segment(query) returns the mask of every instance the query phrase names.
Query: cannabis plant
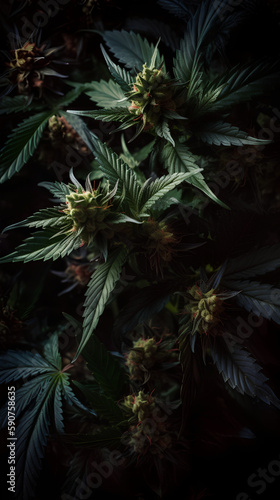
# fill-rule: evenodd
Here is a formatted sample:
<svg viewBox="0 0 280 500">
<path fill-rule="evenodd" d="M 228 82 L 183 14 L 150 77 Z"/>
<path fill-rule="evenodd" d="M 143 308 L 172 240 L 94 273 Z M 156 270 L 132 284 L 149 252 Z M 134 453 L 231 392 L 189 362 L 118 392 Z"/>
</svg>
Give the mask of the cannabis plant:
<svg viewBox="0 0 280 500">
<path fill-rule="evenodd" d="M 273 370 L 263 354 L 270 351 L 269 336 L 280 326 L 280 249 L 277 221 L 277 206 L 272 202 L 266 211 L 258 194 L 267 188 L 256 164 L 232 171 L 224 189 L 217 192 L 212 184 L 226 169 L 228 160 L 252 151 L 270 160 L 271 140 L 257 137 L 257 124 L 252 132 L 248 125 L 253 113 L 267 97 L 268 90 L 279 90 L 279 63 L 274 57 L 233 65 L 221 57 L 232 28 L 244 20 L 244 4 L 233 9 L 228 1 L 203 1 L 191 9 L 185 1 L 158 1 L 163 13 L 160 20 L 127 19 L 127 25 L 136 26 L 134 31 L 100 23 L 82 31 L 101 66 L 93 69 L 94 81 L 82 64 L 70 80 L 63 80 L 73 89 L 55 97 L 45 94 L 44 83 L 47 76 L 54 77 L 51 87 L 56 90 L 55 78 L 62 77 L 51 69 L 53 52 L 31 40 L 12 50 L 4 80 L 13 86 L 0 104 L 0 111 L 12 120 L 12 113 L 27 113 L 27 117 L 12 130 L 1 152 L 1 183 L 21 183 L 23 164 L 37 168 L 38 197 L 47 197 L 47 206 L 36 202 L 34 213 L 25 207 L 34 194 L 31 179 L 19 189 L 19 211 L 27 215 L 12 215 L 8 203 L 9 223 L 3 228 L 0 264 L 7 266 L 0 276 L 0 332 L 4 348 L 0 356 L 0 384 L 8 384 L 8 400 L 1 409 L 2 429 L 8 429 L 9 439 L 16 438 L 16 499 L 44 498 L 40 488 L 49 463 L 60 463 L 57 475 L 59 499 L 94 498 L 97 488 L 124 498 L 168 498 L 186 478 L 190 483 L 186 498 L 200 498 L 204 479 L 197 486 L 191 482 L 196 460 L 212 453 L 223 455 L 226 445 L 257 440 L 257 411 L 269 422 L 279 421 L 280 400 Z M 76 166 L 67 166 L 68 178 L 56 180 L 43 168 L 46 158 L 66 158 L 69 143 L 82 157 Z M 168 26 L 165 10 L 180 17 L 179 30 L 175 33 L 176 19 Z M 81 11 L 91 13 L 94 2 L 86 2 Z M 114 123 L 111 136 L 105 134 L 107 122 Z M 65 5 L 62 10 L 68 18 L 73 7 Z M 58 277 L 68 286 L 62 292 Z M 48 309 L 45 299 L 56 303 Z M 237 118 L 239 108 L 243 119 Z"/>
</svg>

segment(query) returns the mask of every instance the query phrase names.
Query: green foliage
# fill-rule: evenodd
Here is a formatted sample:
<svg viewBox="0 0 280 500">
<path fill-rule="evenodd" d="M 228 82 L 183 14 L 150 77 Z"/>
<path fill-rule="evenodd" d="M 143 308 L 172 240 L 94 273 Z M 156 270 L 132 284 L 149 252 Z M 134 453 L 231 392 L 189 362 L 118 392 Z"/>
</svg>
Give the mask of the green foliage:
<svg viewBox="0 0 280 500">
<path fill-rule="evenodd" d="M 17 444 L 16 449 L 17 471 L 17 488 L 16 495 L 18 499 L 32 498 L 35 494 L 34 484 L 38 483 L 47 440 L 50 432 L 50 428 L 53 420 L 56 432 L 62 433 L 64 429 L 63 422 L 62 399 L 74 399 L 68 391 L 69 375 L 61 370 L 61 358 L 58 351 L 58 336 L 54 333 L 44 348 L 45 359 L 40 355 L 25 351 L 8 351 L 5 355 L 1 355 L 0 383 L 7 383 L 28 377 L 34 377 L 22 385 L 16 392 L 16 412 L 17 424 L 16 428 Z M 7 407 L 1 409 L 2 417 L 2 426 L 7 426 Z M 88 410 L 75 398 L 73 402 L 86 412 Z"/>
<path fill-rule="evenodd" d="M 119 31 L 115 30 L 111 31 L 104 31 L 103 38 L 110 49 L 119 60 L 121 62 L 128 68 L 134 69 L 135 67 L 140 70 L 143 64 L 147 62 L 150 66 L 155 50 L 155 46 L 153 44 L 149 44 L 146 39 L 143 40 L 140 35 L 133 32 L 128 32 L 124 30 Z M 162 59 L 158 51 L 156 51 L 156 56 L 152 66 L 160 66 L 162 62 Z"/>
<path fill-rule="evenodd" d="M 13 178 L 17 207 L 13 207 L 13 192 L 3 190 L 3 208 L 10 224 L 2 231 L 0 264 L 17 263 L 0 269 L 0 338 L 6 352 L 0 354 L 0 383 L 16 386 L 17 498 L 27 500 L 35 496 L 47 445 L 56 439 L 56 446 L 47 447 L 50 461 L 56 452 L 64 470 L 69 465 L 67 485 L 62 487 L 61 499 L 78 497 L 81 492 L 74 486 L 96 472 L 93 463 L 105 464 L 111 448 L 120 450 L 126 473 L 118 468 L 118 485 L 137 466 L 137 482 L 133 478 L 120 494 L 131 495 L 131 484 L 136 485 L 137 496 L 169 496 L 174 486 L 170 478 L 180 479 L 180 461 L 184 475 L 190 466 L 189 434 L 203 454 L 221 449 L 242 435 L 245 415 L 232 414 L 223 386 L 236 401 L 247 407 L 253 427 L 259 408 L 271 423 L 280 407 L 277 391 L 273 392 L 276 356 L 268 350 L 280 323 L 279 244 L 277 187 L 279 183 L 274 142 L 253 137 L 250 130 L 278 133 L 275 121 L 279 84 L 279 63 L 270 56 L 247 58 L 252 46 L 242 47 L 242 63 L 233 66 L 237 53 L 230 37 L 255 7 L 245 1 L 233 6 L 228 0 L 195 2 L 158 0 L 159 19 L 126 17 L 121 30 L 116 29 L 123 6 L 75 2 L 62 6 L 58 20 L 65 11 L 67 59 L 73 42 L 76 60 L 69 79 L 57 86 L 51 78 L 60 76 L 43 57 L 34 62 L 45 66 L 34 75 L 31 65 L 33 42 L 11 51 L 4 79 L 12 94 L 1 97 L 0 114 L 8 117 L 9 135 L 0 154 L 0 182 Z M 254 315 L 261 319 L 249 338 L 243 338 L 239 320 Z M 5 248 L 11 248 L 8 230 L 19 231 L 25 239 L 7 256 Z M 32 191 L 36 180 L 52 197 L 45 206 L 41 196 Z M 222 432 L 215 423 L 208 426 L 213 411 L 226 423 Z M 68 24 L 78 11 L 75 40 L 71 38 Z M 118 9 L 117 19 L 102 17 L 107 8 Z M 59 278 L 68 287 L 57 295 L 55 281 Z M 7 404 L 0 411 L 3 428 L 7 427 Z M 49 56 L 54 50 L 59 64 L 59 49 L 43 47 Z M 65 342 L 60 354 L 57 343 L 60 333 Z M 61 303 L 65 309 L 63 324 L 59 322 Z M 29 176 L 19 171 L 28 162 Z M 81 27 L 91 23 L 100 30 Z M 199 494 L 191 483 L 188 491 Z M 20 262 L 29 263 L 18 272 Z M 20 9 L 33 9 L 29 2 Z M 95 43 L 98 36 L 106 46 Z M 171 481 L 165 489 L 163 478 Z"/>
<path fill-rule="evenodd" d="M 85 301 L 84 305 L 85 309 L 84 313 L 83 332 L 82 338 L 74 359 L 75 359 L 85 346 L 97 325 L 100 317 L 104 310 L 107 302 L 120 276 L 124 264 L 127 257 L 127 249 L 121 245 L 109 255 L 106 263 L 101 264 L 93 274 L 87 288 Z"/>
<path fill-rule="evenodd" d="M 18 172 L 33 154 L 36 149 L 41 138 L 46 124 L 48 120 L 52 115 L 49 111 L 45 111 L 32 116 L 24 120 L 12 134 L 10 134 L 9 138 L 0 156 L 1 166 L 0 174 L 1 176 L 0 181 L 3 182 L 12 177 L 14 173 Z"/>
<path fill-rule="evenodd" d="M 231 345 L 231 349 L 228 349 L 223 340 L 220 342 L 216 342 L 215 345 L 211 351 L 211 355 L 215 364 L 216 364 L 218 371 L 222 374 L 224 381 L 228 383 L 233 389 L 237 389 L 242 394 L 246 394 L 252 397 L 256 397 L 268 404 L 272 403 L 279 408 L 280 406 L 280 402 L 270 387 L 266 383 L 267 379 L 261 371 L 261 368 L 252 357 L 248 351 L 238 344 Z"/>
<path fill-rule="evenodd" d="M 90 98 L 93 101 L 97 103 L 99 107 L 105 108 L 113 108 L 117 106 L 126 107 L 126 103 L 121 101 L 125 99 L 125 95 L 118 84 L 111 80 L 107 82 L 103 80 L 99 82 L 93 82 L 90 89 L 86 93 Z"/>
<path fill-rule="evenodd" d="M 187 147 L 181 144 L 176 144 L 175 147 L 168 143 L 164 147 L 161 152 L 161 157 L 163 162 L 165 166 L 171 174 L 186 172 L 193 174 L 188 180 L 193 186 L 199 189 L 204 193 L 211 199 L 222 206 L 228 208 L 224 203 L 220 201 L 217 197 L 211 190 L 205 181 L 202 172 L 195 172 L 196 160 Z"/>
</svg>

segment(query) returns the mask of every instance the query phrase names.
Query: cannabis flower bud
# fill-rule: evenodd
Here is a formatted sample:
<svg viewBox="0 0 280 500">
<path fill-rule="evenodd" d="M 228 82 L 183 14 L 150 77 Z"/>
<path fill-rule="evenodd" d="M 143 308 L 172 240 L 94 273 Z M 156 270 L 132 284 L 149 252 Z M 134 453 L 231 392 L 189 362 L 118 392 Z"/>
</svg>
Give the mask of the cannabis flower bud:
<svg viewBox="0 0 280 500">
<path fill-rule="evenodd" d="M 133 85 L 133 91 L 129 92 L 129 97 L 131 104 L 128 110 L 143 120 L 145 126 L 148 125 L 151 127 L 155 126 L 158 122 L 162 108 L 167 109 L 174 109 L 175 104 L 172 100 L 173 90 L 169 77 L 160 69 L 152 69 L 148 68 L 146 63 L 144 63 L 142 72 L 138 73 L 135 83 Z"/>
<path fill-rule="evenodd" d="M 191 297 L 188 303 L 185 307 L 185 312 L 191 314 L 194 322 L 196 326 L 196 330 L 200 333 L 204 333 L 208 334 L 209 332 L 213 333 L 213 329 L 220 321 L 220 316 L 224 309 L 223 300 L 219 296 L 214 289 L 212 289 L 204 293 L 196 284 L 188 292 L 190 297 Z"/>
<path fill-rule="evenodd" d="M 138 395 L 130 395 L 125 398 L 123 405 L 124 409 L 130 410 L 135 417 L 135 424 L 131 425 L 126 436 L 126 442 L 129 448 L 132 448 L 135 453 L 140 454 L 144 454 L 150 451 L 151 453 L 162 457 L 164 450 L 170 447 L 172 440 L 167 428 L 167 418 L 162 409 L 156 401 L 155 398 L 148 394 L 145 394 L 144 391 L 139 391 Z"/>
</svg>

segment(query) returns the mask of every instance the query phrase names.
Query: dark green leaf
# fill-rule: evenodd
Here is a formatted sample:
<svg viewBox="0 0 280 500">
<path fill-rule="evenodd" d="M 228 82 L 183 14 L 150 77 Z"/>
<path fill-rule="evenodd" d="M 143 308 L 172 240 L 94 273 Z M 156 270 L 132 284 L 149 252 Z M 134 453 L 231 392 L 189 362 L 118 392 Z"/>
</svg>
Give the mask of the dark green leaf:
<svg viewBox="0 0 280 500">
<path fill-rule="evenodd" d="M 268 319 L 271 319 L 280 325 L 280 290 L 268 284 L 261 283 L 254 281 L 250 281 L 224 280 L 223 283 L 227 288 L 240 291 L 235 299 L 237 303 L 248 311 Z"/>
<path fill-rule="evenodd" d="M 155 129 L 155 133 L 160 137 L 165 139 L 171 143 L 173 147 L 175 147 L 175 143 L 174 140 L 171 135 L 168 122 L 167 121 L 163 121 L 163 122 L 157 125 Z"/>
<path fill-rule="evenodd" d="M 271 140 L 265 140 L 252 137 L 247 134 L 229 123 L 220 121 L 216 122 L 211 122 L 203 125 L 199 124 L 199 128 L 195 131 L 196 136 L 200 138 L 205 142 L 211 144 L 229 146 L 234 145 L 234 146 L 267 144 L 271 143 Z"/>
<path fill-rule="evenodd" d="M 62 367 L 62 362 L 61 357 L 59 351 L 58 340 L 58 336 L 55 332 L 46 343 L 44 347 L 44 356 L 49 363 L 56 369 L 59 371 Z"/>
<path fill-rule="evenodd" d="M 103 312 L 110 296 L 120 276 L 122 269 L 127 257 L 127 249 L 121 245 L 109 255 L 106 263 L 101 264 L 91 276 L 86 293 L 85 292 L 86 297 L 84 305 L 85 309 L 83 315 L 84 316 L 82 337 L 79 346 L 75 355 L 74 361 L 82 351 L 90 338 L 99 321 L 99 319 Z"/>
<path fill-rule="evenodd" d="M 195 174 L 195 171 L 193 172 L 172 174 L 161 177 L 152 182 L 150 178 L 144 183 L 139 194 L 139 198 L 138 205 L 139 212 L 144 212 L 149 209 L 161 198 L 166 195 L 166 194 L 191 176 Z M 197 173 L 201 170 L 197 168 Z"/>
<path fill-rule="evenodd" d="M 62 182 L 54 181 L 56 182 L 49 182 L 45 181 L 47 182 L 42 182 L 38 184 L 40 186 L 45 188 L 49 190 L 52 195 L 59 200 L 65 202 L 66 196 L 70 194 L 71 191 L 69 186 Z"/>
<path fill-rule="evenodd" d="M 238 390 L 242 394 L 246 394 L 252 397 L 256 397 L 268 404 L 273 403 L 276 407 L 280 408 L 280 402 L 270 387 L 266 383 L 267 379 L 261 371 L 261 367 L 257 364 L 255 359 L 253 359 L 248 351 L 244 347 L 237 344 L 233 344 L 230 351 L 226 345 L 223 338 L 217 339 L 211 350 L 211 354 L 214 362 L 216 365 L 218 370 L 222 375 L 225 382 L 228 382 L 231 387 Z"/>
<path fill-rule="evenodd" d="M 140 191 L 140 185 L 139 185 L 135 174 L 132 169 L 125 164 L 122 159 L 105 144 L 100 141 L 92 134 L 90 134 L 92 143 L 91 147 L 100 165 L 100 168 L 103 172 L 105 176 L 109 181 L 111 186 L 115 186 L 118 181 L 118 189 L 117 194 L 125 196 L 125 200 L 127 204 L 127 208 L 133 216 L 135 214 L 136 206 L 136 201 Z"/>
<path fill-rule="evenodd" d="M 146 39 L 142 39 L 140 35 L 130 31 L 130 32 L 123 30 L 114 30 L 112 31 L 104 31 L 103 37 L 107 45 L 117 58 L 128 68 L 134 69 L 135 67 L 140 72 L 144 63 L 146 63 L 149 67 L 155 48 L 154 44 L 149 44 Z M 155 62 L 155 67 L 159 67 L 162 63 L 162 59 L 158 51 Z"/>
<path fill-rule="evenodd" d="M 98 106 L 103 108 L 128 107 L 128 103 L 125 99 L 125 95 L 119 85 L 112 80 L 107 81 L 101 80 L 98 82 L 91 82 L 89 89 L 86 93 L 92 101 L 96 102 Z"/>
<path fill-rule="evenodd" d="M 207 1 L 202 3 L 190 17 L 187 25 L 187 29 L 184 37 L 180 44 L 180 48 L 176 53 L 176 57 L 174 60 L 174 74 L 180 81 L 189 83 L 188 88 L 188 96 L 195 92 L 200 83 L 200 78 L 201 64 L 200 59 L 203 47 L 209 40 L 209 35 L 211 35 L 219 20 L 219 8 L 210 1 Z"/>
<path fill-rule="evenodd" d="M 254 250 L 254 249 L 247 253 L 229 260 L 225 270 L 224 277 L 227 278 L 237 280 L 253 277 L 267 273 L 280 267 L 280 244 L 276 244 L 271 246 L 267 246 Z"/>
<path fill-rule="evenodd" d="M 181 144 L 177 143 L 174 148 L 169 142 L 164 147 L 161 152 L 161 158 L 165 166 L 168 170 L 170 174 L 188 172 L 193 173 L 193 175 L 187 179 L 187 182 L 191 184 L 199 189 L 203 192 L 212 200 L 219 204 L 225 208 L 229 208 L 224 203 L 219 200 L 206 183 L 202 173 L 197 171 L 198 166 L 194 157 L 187 147 Z"/>
<path fill-rule="evenodd" d="M 69 254 L 80 246 L 82 242 L 78 232 L 75 234 L 71 233 L 70 235 L 62 234 L 57 235 L 57 228 L 52 228 L 48 227 L 47 229 L 34 233 L 21 244 L 17 248 L 13 253 L 0 259 L 0 263 L 9 262 L 17 262 L 22 261 L 26 262 L 30 261 L 43 259 L 44 261 L 50 259 L 56 260 L 57 258 L 61 258 Z"/>
<path fill-rule="evenodd" d="M 13 112 L 26 111 L 31 108 L 28 107 L 28 98 L 25 96 L 21 95 L 17 95 L 13 97 L 6 96 L 2 96 L 0 102 L 0 115 L 5 114 L 9 114 Z"/>
<path fill-rule="evenodd" d="M 33 115 L 24 120 L 18 126 L 9 136 L 8 140 L 2 150 L 0 158 L 1 162 L 0 173 L 0 182 L 3 182 L 12 177 L 17 172 L 19 172 L 22 167 L 33 154 L 38 145 L 43 133 L 46 124 L 48 120 L 53 114 L 48 111 L 47 111 Z"/>
<path fill-rule="evenodd" d="M 34 354 L 28 351 L 15 351 L 11 350 L 6 353 L 1 355 L 0 356 L 0 383 L 6 383 L 30 376 L 35 376 L 35 375 L 44 373 L 47 374 L 53 371 L 53 367 L 51 367 L 47 361 L 43 359 L 40 355 L 36 353 Z"/>
<path fill-rule="evenodd" d="M 118 121 L 122 122 L 126 120 L 130 119 L 131 127 L 134 123 L 134 116 L 124 107 L 119 106 L 113 108 L 101 110 L 90 110 L 86 111 L 78 110 L 68 110 L 67 113 L 72 114 L 89 117 L 107 122 L 108 121 Z"/>
<path fill-rule="evenodd" d="M 266 89 L 270 90 L 276 82 L 279 86 L 280 75 L 279 70 L 279 63 L 262 61 L 258 64 L 255 63 L 250 65 L 240 67 L 240 65 L 236 66 L 224 75 L 216 78 L 205 87 L 205 92 L 213 92 L 221 86 L 222 86 L 222 90 L 212 104 L 210 110 L 211 112 L 215 112 L 223 110 L 237 103 L 244 101 L 248 101 L 257 96 L 264 93 Z"/>
</svg>

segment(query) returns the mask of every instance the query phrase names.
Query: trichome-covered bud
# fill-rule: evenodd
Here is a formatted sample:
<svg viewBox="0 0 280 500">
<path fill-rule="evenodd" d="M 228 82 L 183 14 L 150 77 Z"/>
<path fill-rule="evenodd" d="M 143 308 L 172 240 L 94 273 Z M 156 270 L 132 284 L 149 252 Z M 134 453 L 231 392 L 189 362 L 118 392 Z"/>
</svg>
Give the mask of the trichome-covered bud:
<svg viewBox="0 0 280 500">
<path fill-rule="evenodd" d="M 168 76 L 162 69 L 148 68 L 146 63 L 144 63 L 142 72 L 139 72 L 133 85 L 133 89 L 128 96 L 131 102 L 130 108 L 128 108 L 131 113 L 143 119 L 146 126 L 154 127 L 158 123 L 161 112 L 164 109 L 175 109 L 175 104 L 172 99 L 173 95 L 173 86 Z"/>
<path fill-rule="evenodd" d="M 38 48 L 34 42 L 27 41 L 25 44 L 18 48 L 11 51 L 11 55 L 10 62 L 6 63 L 9 69 L 8 72 L 8 78 L 13 85 L 17 85 L 19 94 L 30 95 L 35 89 L 39 89 L 40 94 L 43 86 L 45 77 L 53 76 L 62 77 L 64 76 L 49 67 L 52 61 L 53 54 L 59 49 L 53 48 L 47 49 L 45 44 Z"/>
<path fill-rule="evenodd" d="M 162 457 L 165 450 L 171 446 L 172 440 L 167 428 L 167 416 L 157 402 L 153 396 L 144 393 L 144 391 L 139 391 L 138 395 L 130 395 L 125 398 L 122 407 L 132 415 L 131 419 L 136 421 L 129 427 L 125 440 L 129 448 L 132 448 L 136 454 L 146 454 L 148 451 L 161 457 Z"/>
<path fill-rule="evenodd" d="M 90 243 L 99 231 L 103 232 L 107 238 L 111 238 L 114 233 L 110 224 L 110 202 L 115 190 L 109 193 L 108 186 L 102 192 L 99 186 L 97 190 L 83 191 L 80 187 L 76 192 L 72 192 L 66 196 L 66 203 L 67 207 L 63 211 L 72 221 L 74 231 L 80 231 L 81 239 L 86 243 Z"/>
<path fill-rule="evenodd" d="M 188 290 L 189 300 L 185 307 L 185 312 L 190 314 L 196 326 L 195 330 L 201 333 L 213 333 L 219 331 L 215 328 L 220 322 L 220 316 L 224 309 L 224 301 L 219 296 L 214 289 L 204 292 L 196 285 Z"/>
<path fill-rule="evenodd" d="M 160 364 L 164 362 L 172 362 L 178 358 L 173 349 L 174 340 L 169 338 L 157 341 L 155 338 L 141 338 L 133 342 L 133 346 L 126 355 L 126 365 L 129 371 L 130 379 L 133 380 L 144 383 L 149 379 L 151 372 L 160 369 Z"/>
</svg>

